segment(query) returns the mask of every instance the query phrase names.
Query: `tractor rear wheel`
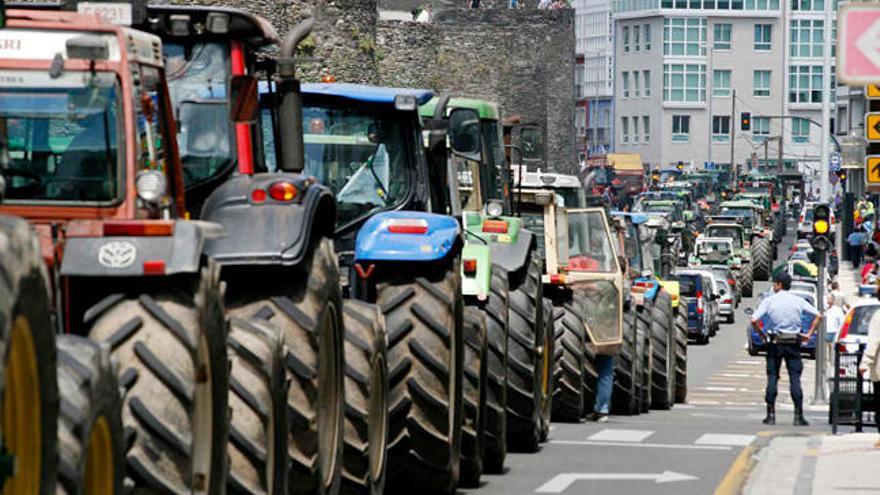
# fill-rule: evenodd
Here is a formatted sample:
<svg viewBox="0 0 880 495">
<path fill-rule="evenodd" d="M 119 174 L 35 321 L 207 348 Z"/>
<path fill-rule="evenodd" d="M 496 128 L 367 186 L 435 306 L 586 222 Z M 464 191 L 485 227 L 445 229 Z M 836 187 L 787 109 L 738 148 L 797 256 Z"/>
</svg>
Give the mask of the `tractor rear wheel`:
<svg viewBox="0 0 880 495">
<path fill-rule="evenodd" d="M 378 495 L 384 492 L 388 438 L 388 376 L 384 319 L 377 305 L 356 300 L 345 299 L 343 303 L 343 310 L 345 334 L 345 415 L 342 493 Z"/>
<path fill-rule="evenodd" d="M 21 493 L 47 495 L 55 493 L 58 470 L 57 436 L 59 405 L 58 388 L 56 376 L 56 354 L 55 337 L 50 317 L 50 306 L 44 266 L 37 243 L 26 221 L 0 215 L 0 436 L 2 443 L 0 450 L 15 459 L 16 469 L 11 476 L 0 480 L 0 491 L 13 494 Z"/>
<path fill-rule="evenodd" d="M 482 307 L 486 315 L 487 343 L 487 368 L 486 425 L 484 435 L 485 441 L 483 459 L 483 468 L 486 473 L 498 474 L 502 472 L 507 451 L 506 432 L 508 326 L 508 276 L 506 270 L 493 265 L 490 284 L 490 292 Z"/>
<path fill-rule="evenodd" d="M 638 387 L 640 359 L 637 355 L 636 334 L 637 316 L 635 307 L 631 309 L 623 314 L 623 340 L 620 352 L 615 361 L 615 366 L 612 399 L 612 409 L 615 414 L 633 415 L 639 412 L 639 398 Z"/>
<path fill-rule="evenodd" d="M 264 494 L 286 493 L 287 479 L 286 461 L 287 447 L 286 395 L 288 390 L 285 373 L 283 339 L 280 333 L 273 325 L 253 319 L 247 320 L 232 316 L 229 320 L 228 352 L 231 363 L 229 403 L 231 413 L 227 451 L 230 462 L 227 490 L 231 493 Z"/>
<path fill-rule="evenodd" d="M 567 293 L 567 299 L 557 307 L 557 320 L 555 325 L 557 333 L 557 346 L 559 353 L 555 374 L 557 378 L 553 406 L 553 421 L 579 422 L 584 412 L 584 379 L 587 336 L 584 320 L 583 292 L 575 290 Z"/>
<path fill-rule="evenodd" d="M 507 412 L 507 442 L 510 447 L 525 452 L 535 452 L 539 449 L 541 424 L 541 382 L 543 359 L 537 350 L 543 339 L 543 285 L 541 281 L 541 260 L 533 250 L 526 265 L 516 272 L 509 273 L 509 314 Z"/>
<path fill-rule="evenodd" d="M 752 260 L 753 280 L 764 281 L 769 280 L 771 268 L 772 256 L 770 241 L 762 236 L 754 239 L 751 247 L 752 251 Z"/>
<path fill-rule="evenodd" d="M 643 307 L 640 312 L 639 325 L 637 328 L 638 338 L 641 343 L 641 349 L 638 354 L 641 356 L 640 364 L 639 401 L 639 408 L 641 413 L 648 413 L 651 407 L 652 397 L 651 391 L 653 364 L 653 340 L 651 334 L 652 329 L 651 316 L 654 303 L 651 303 L 650 307 Z"/>
<path fill-rule="evenodd" d="M 754 264 L 750 262 L 742 267 L 740 274 L 740 279 L 739 284 L 741 288 L 742 297 L 752 297 L 753 293 L 753 284 L 754 282 L 752 269 Z"/>
<path fill-rule="evenodd" d="M 486 419 L 486 396 L 488 364 L 486 359 L 488 351 L 486 328 L 486 315 L 478 307 L 466 306 L 464 312 L 464 419 L 462 430 L 460 470 L 460 486 L 474 488 L 479 487 L 483 469 L 483 460 Z"/>
<path fill-rule="evenodd" d="M 546 442 L 549 437 L 555 387 L 556 350 L 555 341 L 555 317 L 553 303 L 548 297 L 543 297 L 543 313 L 544 319 L 543 330 L 543 341 L 541 345 L 542 366 L 541 379 L 541 423 L 540 442 Z"/>
<path fill-rule="evenodd" d="M 377 289 L 377 301 L 385 317 L 388 339 L 390 405 L 388 483 L 396 488 L 403 489 L 419 486 L 434 492 L 449 493 L 458 485 L 459 473 L 463 396 L 463 309 L 459 263 L 457 259 L 433 270 L 423 269 L 425 275 L 413 278 L 403 272 L 379 283 Z"/>
<path fill-rule="evenodd" d="M 105 346 L 85 338 L 71 335 L 57 336 L 58 368 L 58 387 L 61 397 L 58 433 L 59 463 L 59 493 L 73 494 L 122 493 L 124 476 L 124 442 L 121 415 L 121 401 L 116 374 L 110 362 L 109 349 Z"/>
<path fill-rule="evenodd" d="M 112 359 L 120 365 L 118 380 L 124 390 L 122 420 L 123 426 L 131 435 L 126 456 L 126 473 L 135 485 L 149 491 L 222 493 L 227 483 L 227 457 L 229 366 L 226 344 L 227 330 L 223 312 L 222 295 L 218 266 L 210 263 L 191 284 L 181 284 L 133 297 L 120 294 L 109 295 L 86 311 L 84 318 L 91 339 L 110 345 Z"/>
<path fill-rule="evenodd" d="M 675 336 L 675 403 L 685 403 L 687 396 L 687 374 L 688 324 L 686 304 L 681 300 L 675 314 L 674 332 Z"/>
<path fill-rule="evenodd" d="M 321 238 L 314 242 L 312 250 L 302 264 L 279 284 L 271 286 L 265 283 L 266 278 L 250 276 L 247 283 L 241 279 L 230 285 L 227 300 L 228 314 L 244 320 L 256 320 L 277 328 L 283 338 L 285 373 L 290 384 L 286 394 L 286 416 L 289 428 L 285 442 L 287 458 L 283 465 L 289 466 L 287 485 L 289 491 L 320 494 L 337 493 L 341 484 L 344 444 L 344 346 L 343 315 L 338 266 L 332 240 Z"/>
<path fill-rule="evenodd" d="M 673 324 L 672 299 L 668 292 L 662 290 L 658 295 L 652 310 L 652 323 L 651 330 L 653 342 L 653 366 L 651 386 L 652 404 L 653 408 L 665 410 L 671 408 L 674 402 L 675 388 L 675 329 Z"/>
</svg>

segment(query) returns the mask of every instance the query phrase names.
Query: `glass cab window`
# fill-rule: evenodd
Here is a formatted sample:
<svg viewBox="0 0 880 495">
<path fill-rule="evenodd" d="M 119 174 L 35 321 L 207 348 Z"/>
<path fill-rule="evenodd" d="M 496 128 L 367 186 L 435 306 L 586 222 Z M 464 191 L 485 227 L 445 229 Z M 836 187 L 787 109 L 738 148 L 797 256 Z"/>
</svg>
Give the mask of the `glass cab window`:
<svg viewBox="0 0 880 495">
<path fill-rule="evenodd" d="M 6 199 L 10 201 L 43 202 L 111 202 L 120 196 L 120 153 L 117 136 L 121 132 L 117 117 L 120 111 L 118 98 L 120 90 L 115 74 L 68 71 L 55 78 L 43 71 L 17 71 L 5 70 L 0 78 L 0 169 L 6 181 Z"/>
<path fill-rule="evenodd" d="M 569 271 L 615 272 L 617 268 L 615 255 L 602 211 L 585 210 L 559 211 L 559 215 L 565 215 L 566 221 L 557 223 L 568 226 L 564 231 L 558 232 L 559 238 L 558 242 L 559 260 L 560 264 L 565 265 Z"/>
</svg>

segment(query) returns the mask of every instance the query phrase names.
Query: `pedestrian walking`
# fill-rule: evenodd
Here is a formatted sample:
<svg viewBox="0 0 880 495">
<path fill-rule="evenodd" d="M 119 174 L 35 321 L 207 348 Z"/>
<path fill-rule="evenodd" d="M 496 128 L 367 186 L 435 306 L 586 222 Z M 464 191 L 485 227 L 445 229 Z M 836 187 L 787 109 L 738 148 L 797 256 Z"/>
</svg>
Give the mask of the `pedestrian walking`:
<svg viewBox="0 0 880 495">
<path fill-rule="evenodd" d="M 596 361 L 598 378 L 595 397 L 592 414 L 587 419 L 597 422 L 607 422 L 610 409 L 611 397 L 613 388 L 614 370 L 614 363 L 615 357 L 612 353 L 602 354 L 599 352 L 608 352 L 607 350 L 597 349 L 596 356 Z"/>
<path fill-rule="evenodd" d="M 868 342 L 859 369 L 861 374 L 867 374 L 873 385 L 873 393 L 875 413 L 875 419 L 880 417 L 880 356 L 877 355 L 880 353 L 880 312 L 875 312 L 869 323 L 868 338 Z M 880 432 L 880 421 L 877 421 L 878 432 Z M 878 441 L 875 447 L 880 447 L 880 441 Z"/>
<path fill-rule="evenodd" d="M 852 263 L 854 268 L 857 268 L 861 265 L 864 246 L 867 240 L 867 235 L 863 227 L 860 227 L 852 232 L 847 238 L 847 244 L 849 245 L 850 249 Z"/>
<path fill-rule="evenodd" d="M 809 341 L 822 318 L 818 310 L 803 299 L 789 292 L 792 281 L 791 276 L 785 272 L 780 272 L 773 276 L 773 294 L 763 300 L 752 316 L 751 324 L 769 345 L 766 360 L 767 384 L 765 398 L 768 413 L 762 423 L 769 425 L 775 424 L 775 402 L 777 395 L 777 386 L 783 359 L 789 376 L 791 396 L 794 404 L 794 426 L 809 426 L 803 415 L 803 394 L 800 382 L 803 366 L 800 350 L 800 340 Z M 801 333 L 802 318 L 806 315 L 813 316 L 813 321 L 807 333 Z M 757 325 L 764 320 L 763 330 Z"/>
</svg>

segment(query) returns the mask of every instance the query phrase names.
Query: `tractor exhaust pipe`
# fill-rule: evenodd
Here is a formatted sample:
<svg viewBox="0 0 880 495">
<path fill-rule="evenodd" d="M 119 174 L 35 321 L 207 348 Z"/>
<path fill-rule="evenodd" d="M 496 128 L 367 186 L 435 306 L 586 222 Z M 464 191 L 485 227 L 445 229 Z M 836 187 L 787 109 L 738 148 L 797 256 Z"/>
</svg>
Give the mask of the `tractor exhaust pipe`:
<svg viewBox="0 0 880 495">
<path fill-rule="evenodd" d="M 278 124 L 279 128 L 281 153 L 280 168 L 287 172 L 301 172 L 304 167 L 304 152 L 302 114 L 302 96 L 300 82 L 296 78 L 296 65 L 294 57 L 297 47 L 301 41 L 309 35 L 314 25 L 314 18 L 310 17 L 302 21 L 291 30 L 283 40 L 277 64 L 278 72 L 277 88 L 280 101 L 278 112 Z"/>
</svg>

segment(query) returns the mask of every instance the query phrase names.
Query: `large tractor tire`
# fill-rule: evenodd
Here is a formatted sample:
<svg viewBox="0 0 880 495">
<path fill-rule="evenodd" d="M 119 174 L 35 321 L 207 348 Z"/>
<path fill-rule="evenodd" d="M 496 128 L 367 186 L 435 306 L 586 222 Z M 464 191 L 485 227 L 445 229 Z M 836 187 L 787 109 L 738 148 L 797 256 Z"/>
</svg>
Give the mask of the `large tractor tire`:
<svg viewBox="0 0 880 495">
<path fill-rule="evenodd" d="M 221 493 L 225 489 L 228 470 L 227 459 L 229 366 L 227 351 L 227 332 L 218 266 L 211 264 L 189 283 L 176 283 L 166 288 L 135 295 L 114 294 L 106 297 L 86 311 L 84 319 L 91 339 L 109 344 L 114 362 L 119 363 L 119 384 L 124 390 L 122 420 L 129 441 L 126 457 L 126 474 L 136 486 L 146 491 L 163 492 Z"/>
<path fill-rule="evenodd" d="M 287 460 L 281 464 L 288 466 L 288 490 L 300 493 L 329 494 L 338 492 L 341 484 L 344 444 L 344 346 L 343 315 L 338 266 L 332 242 L 325 237 L 314 242 L 311 252 L 300 266 L 283 277 L 240 277 L 230 284 L 226 310 L 230 316 L 246 320 L 256 320 L 277 328 L 283 340 L 285 372 L 289 385 L 286 394 L 286 416 L 289 427 L 285 442 Z M 266 283 L 267 279 L 280 281 L 273 284 Z"/>
<path fill-rule="evenodd" d="M 753 293 L 753 286 L 754 282 L 753 275 L 753 270 L 754 264 L 751 262 L 742 267 L 740 272 L 739 283 L 742 297 L 752 297 Z"/>
<path fill-rule="evenodd" d="M 466 306 L 464 312 L 464 423 L 462 429 L 460 472 L 460 486 L 471 488 L 479 487 L 483 469 L 483 460 L 486 419 L 486 403 L 488 368 L 487 358 L 488 348 L 485 313 L 473 306 Z"/>
<path fill-rule="evenodd" d="M 507 441 L 510 448 L 525 452 L 536 452 L 539 448 L 541 432 L 541 384 L 543 357 L 537 350 L 543 339 L 543 285 L 541 281 L 541 260 L 533 251 L 527 264 L 518 271 L 509 274 L 509 314 L 507 412 Z"/>
<path fill-rule="evenodd" d="M 686 403 L 687 393 L 687 365 L 688 331 L 687 310 L 684 304 L 680 303 L 675 314 L 675 323 L 674 327 L 675 339 L 675 403 Z"/>
<path fill-rule="evenodd" d="M 344 300 L 343 305 L 345 336 L 345 417 L 342 492 L 352 494 L 379 495 L 384 492 L 388 441 L 388 375 L 384 319 L 377 305 L 355 300 Z"/>
<path fill-rule="evenodd" d="M 26 222 L 10 217 L 0 216 L 0 440 L 0 450 L 13 457 L 16 464 L 15 472 L 0 481 L 0 492 L 12 494 L 32 494 L 47 495 L 55 493 L 58 470 L 57 436 L 59 401 L 56 374 L 56 353 L 55 338 L 50 317 L 50 306 L 44 265 L 39 253 L 39 247 Z"/>
<path fill-rule="evenodd" d="M 228 353 L 231 362 L 229 403 L 231 414 L 229 432 L 228 452 L 230 463 L 227 489 L 228 493 L 253 494 L 267 494 L 286 493 L 287 481 L 286 457 L 288 428 L 286 418 L 287 380 L 285 376 L 283 338 L 275 327 L 264 322 L 233 317 L 229 319 Z"/>
<path fill-rule="evenodd" d="M 769 280 L 771 270 L 772 258 L 772 248 L 769 240 L 762 237 L 758 237 L 753 240 L 751 248 L 752 254 L 752 261 L 753 279 L 759 281 L 764 281 Z"/>
<path fill-rule="evenodd" d="M 65 335 L 57 337 L 58 381 L 61 404 L 58 429 L 59 471 L 59 492 L 70 495 L 109 494 L 122 493 L 124 476 L 124 452 L 125 446 L 121 416 L 121 401 L 116 373 L 110 362 L 109 350 L 106 346 L 82 337 Z"/>
<path fill-rule="evenodd" d="M 486 316 L 487 342 L 487 365 L 486 424 L 484 436 L 483 470 L 487 473 L 498 474 L 502 472 L 507 451 L 506 432 L 508 325 L 508 276 L 506 271 L 499 267 L 493 265 L 489 294 L 486 301 L 481 304 Z"/>
<path fill-rule="evenodd" d="M 658 295 L 652 310 L 651 332 L 652 336 L 653 364 L 651 387 L 652 408 L 666 410 L 671 408 L 674 403 L 675 391 L 675 332 L 672 299 L 669 293 L 662 290 Z"/>
<path fill-rule="evenodd" d="M 653 365 L 653 347 L 651 314 L 655 303 L 651 303 L 650 306 L 643 307 L 639 312 L 639 316 L 637 328 L 637 337 L 640 344 L 640 349 L 638 353 L 641 357 L 639 374 L 640 378 L 639 385 L 639 412 L 644 413 L 648 413 L 651 407 L 652 399 L 651 389 Z"/>
<path fill-rule="evenodd" d="M 420 269 L 423 275 L 415 278 L 402 272 L 378 284 L 377 301 L 385 317 L 388 339 L 390 401 L 388 482 L 393 488 L 406 490 L 416 486 L 432 492 L 449 493 L 457 486 L 459 474 L 463 395 L 463 308 L 459 262 L 455 260 L 446 266 Z"/>
<path fill-rule="evenodd" d="M 547 441 L 550 434 L 555 386 L 556 353 L 555 316 L 553 302 L 547 297 L 543 297 L 543 315 L 544 319 L 543 330 L 543 342 L 541 346 L 542 365 L 541 382 L 541 424 L 540 439 L 542 443 Z"/>
<path fill-rule="evenodd" d="M 555 395 L 553 403 L 553 421 L 579 422 L 584 412 L 584 377 L 587 336 L 584 318 L 584 293 L 580 291 L 569 291 L 566 295 L 570 297 L 557 307 L 557 320 L 555 324 L 557 339 L 557 347 L 559 355 L 556 365 L 556 375 Z"/>
<path fill-rule="evenodd" d="M 623 313 L 623 340 L 620 352 L 615 361 L 615 365 L 611 408 L 614 414 L 634 415 L 639 413 L 639 395 L 638 384 L 640 368 L 640 357 L 636 354 L 637 350 L 636 339 L 637 311 L 634 307 Z"/>
</svg>

